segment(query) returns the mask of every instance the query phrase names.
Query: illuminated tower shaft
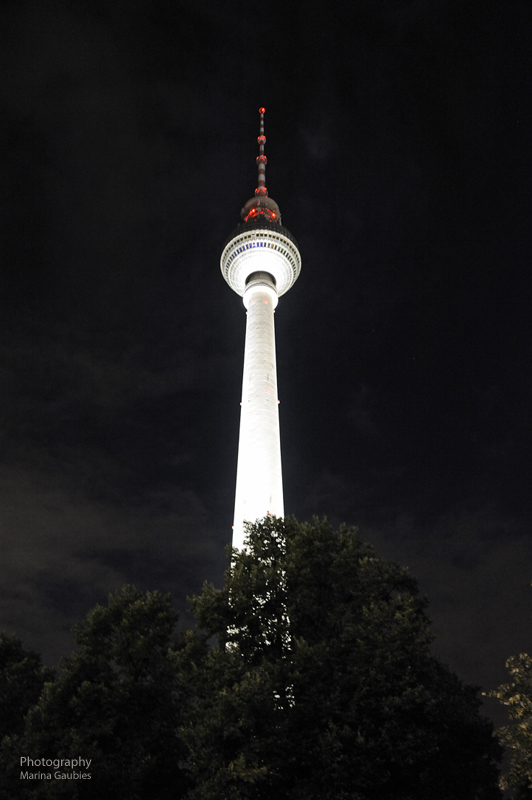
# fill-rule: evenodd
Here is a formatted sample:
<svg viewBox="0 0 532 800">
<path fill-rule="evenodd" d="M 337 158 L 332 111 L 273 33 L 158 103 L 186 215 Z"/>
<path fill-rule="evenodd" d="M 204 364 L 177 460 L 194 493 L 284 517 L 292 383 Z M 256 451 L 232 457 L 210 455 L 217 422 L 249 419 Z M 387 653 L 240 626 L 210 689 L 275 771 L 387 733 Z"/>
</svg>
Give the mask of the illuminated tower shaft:
<svg viewBox="0 0 532 800">
<path fill-rule="evenodd" d="M 248 288 L 244 296 L 244 303 L 247 309 L 247 317 L 238 459 L 233 534 L 233 547 L 242 548 L 244 536 L 243 520 L 254 521 L 269 514 L 279 517 L 284 516 L 275 347 L 274 309 L 277 304 L 277 294 L 265 275 L 264 283 L 258 281 Z"/>
<path fill-rule="evenodd" d="M 222 253 L 221 267 L 224 277 L 234 291 L 241 295 L 247 311 L 246 333 L 233 536 L 233 546 L 241 550 L 245 537 L 245 522 L 253 522 L 270 514 L 279 517 L 284 516 L 274 328 L 274 313 L 279 297 L 291 287 L 299 275 L 301 261 L 296 242 L 281 222 L 279 208 L 269 197 L 265 184 L 265 168 L 267 161 L 264 152 L 264 109 L 260 109 L 261 121 L 258 158 L 259 178 L 255 196 L 244 207 L 242 214 L 244 221 L 229 238 Z"/>
</svg>

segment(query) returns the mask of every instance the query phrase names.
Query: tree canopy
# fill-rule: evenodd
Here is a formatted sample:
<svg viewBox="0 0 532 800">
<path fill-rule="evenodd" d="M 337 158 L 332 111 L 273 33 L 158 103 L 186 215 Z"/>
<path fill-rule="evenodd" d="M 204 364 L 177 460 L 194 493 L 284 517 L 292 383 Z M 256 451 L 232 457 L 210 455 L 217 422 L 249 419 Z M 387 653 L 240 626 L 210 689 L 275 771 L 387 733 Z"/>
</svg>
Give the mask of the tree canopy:
<svg viewBox="0 0 532 800">
<path fill-rule="evenodd" d="M 511 787 L 521 791 L 532 789 L 532 657 L 524 653 L 518 656 L 509 658 L 506 664 L 510 678 L 509 682 L 500 686 L 488 695 L 498 698 L 508 709 L 510 724 L 497 730 L 496 734 L 501 742 L 510 750 L 510 769 L 507 775 L 503 776 L 501 784 L 504 789 Z"/>
<path fill-rule="evenodd" d="M 0 743 L 5 735 L 21 733 L 24 727 L 24 719 L 27 713 L 37 702 L 45 681 L 53 679 L 53 670 L 43 667 L 40 655 L 32 650 L 25 650 L 21 641 L 16 635 L 9 636 L 0 631 Z"/>
<path fill-rule="evenodd" d="M 18 636 L 10 636 L 0 632 L 0 797 L 7 798 L 10 794 L 9 772 L 14 758 L 10 758 L 9 747 L 10 737 L 17 737 L 23 733 L 26 716 L 38 701 L 45 682 L 53 679 L 54 675 L 53 670 L 43 667 L 40 655 L 34 651 L 25 649 Z"/>
<path fill-rule="evenodd" d="M 430 654 L 432 638 L 424 600 L 407 569 L 379 559 L 353 528 L 333 529 L 326 520 L 302 524 L 293 519 L 268 518 L 250 527 L 245 551 L 233 551 L 223 589 L 206 584 L 201 595 L 191 601 L 199 628 L 175 640 L 176 615 L 169 597 L 156 592 L 141 593 L 129 585 L 109 598 L 107 606 L 96 606 L 75 629 L 76 650 L 62 662 L 57 679 L 44 672 L 35 654 L 27 654 L 18 643 L 4 644 L 6 686 L 18 687 L 4 707 L 12 709 L 0 750 L 5 770 L 2 798 L 53 798 L 117 800 L 385 800 L 499 800 L 497 761 L 501 753 L 490 723 L 479 714 L 479 695 Z M 81 757 L 91 760 L 91 780 L 20 780 L 19 755 L 50 759 Z"/>
<path fill-rule="evenodd" d="M 193 800 L 256 798 L 314 798 L 318 800 L 427 800 L 489 800 L 499 798 L 496 763 L 500 753 L 489 722 L 480 716 L 478 691 L 466 685 L 430 654 L 431 635 L 424 602 L 410 573 L 396 564 L 378 560 L 370 547 L 359 540 L 356 529 L 344 527 L 334 530 L 325 520 L 307 524 L 267 517 L 262 523 L 250 526 L 246 550 L 234 553 L 223 590 L 207 585 L 192 605 L 205 637 L 190 635 L 181 658 L 194 703 L 188 710 L 182 734 L 189 749 L 189 767 L 194 777 Z"/>
<path fill-rule="evenodd" d="M 177 654 L 172 635 L 177 619 L 170 597 L 156 592 L 140 593 L 133 587 L 128 586 L 110 597 L 107 607 L 98 605 L 88 615 L 84 622 L 74 627 L 77 649 L 69 658 L 64 659 L 58 679 L 45 685 L 37 705 L 27 714 L 23 734 L 4 740 L 4 752 L 48 759 L 81 757 L 92 761 L 90 780 L 21 781 L 18 757 L 11 760 L 11 791 L 13 797 L 57 798 L 67 797 L 71 800 L 96 797 L 100 800 L 130 800 L 179 798 L 184 792 L 183 772 L 180 768 L 183 752 L 178 736 L 181 694 L 178 677 Z"/>
</svg>

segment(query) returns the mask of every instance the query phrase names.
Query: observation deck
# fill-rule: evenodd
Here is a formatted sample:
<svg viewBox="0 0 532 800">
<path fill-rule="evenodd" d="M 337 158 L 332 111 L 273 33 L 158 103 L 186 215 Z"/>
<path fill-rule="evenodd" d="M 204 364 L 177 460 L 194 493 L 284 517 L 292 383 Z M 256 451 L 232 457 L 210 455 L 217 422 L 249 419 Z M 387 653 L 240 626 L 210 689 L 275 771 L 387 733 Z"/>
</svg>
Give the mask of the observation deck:
<svg viewBox="0 0 532 800">
<path fill-rule="evenodd" d="M 243 297 L 246 287 L 246 281 L 252 273 L 259 272 L 269 273 L 274 279 L 277 295 L 280 296 L 289 290 L 298 278 L 301 268 L 301 258 L 295 238 L 279 222 L 254 221 L 240 224 L 226 240 L 221 257 L 221 269 L 224 279 L 237 294 Z"/>
</svg>

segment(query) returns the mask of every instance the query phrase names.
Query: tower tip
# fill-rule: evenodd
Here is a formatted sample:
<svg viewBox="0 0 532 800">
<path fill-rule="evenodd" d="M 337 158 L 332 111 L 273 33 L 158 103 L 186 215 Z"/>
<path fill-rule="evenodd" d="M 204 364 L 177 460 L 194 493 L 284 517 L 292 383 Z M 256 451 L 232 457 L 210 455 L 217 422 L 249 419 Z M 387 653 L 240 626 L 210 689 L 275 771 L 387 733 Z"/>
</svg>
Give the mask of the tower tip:
<svg viewBox="0 0 532 800">
<path fill-rule="evenodd" d="M 266 139 L 264 128 L 264 123 L 265 107 L 259 108 L 260 118 L 259 135 L 256 140 L 259 146 L 259 154 L 256 160 L 258 168 L 258 185 L 255 191 L 255 197 L 248 201 L 242 210 L 241 215 L 245 222 L 254 222 L 261 221 L 281 223 L 281 218 L 279 208 L 275 202 L 268 197 L 268 191 L 266 187 L 265 176 L 267 158 L 264 151 L 265 147 Z"/>
</svg>

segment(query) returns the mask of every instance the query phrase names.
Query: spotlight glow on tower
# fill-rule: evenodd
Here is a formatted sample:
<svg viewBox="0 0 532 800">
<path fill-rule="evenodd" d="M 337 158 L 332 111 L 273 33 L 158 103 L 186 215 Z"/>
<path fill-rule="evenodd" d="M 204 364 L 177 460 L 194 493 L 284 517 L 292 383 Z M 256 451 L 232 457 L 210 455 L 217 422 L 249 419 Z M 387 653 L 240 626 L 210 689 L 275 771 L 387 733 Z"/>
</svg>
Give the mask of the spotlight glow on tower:
<svg viewBox="0 0 532 800">
<path fill-rule="evenodd" d="M 226 241 L 221 258 L 221 270 L 224 278 L 234 291 L 242 296 L 247 315 L 234 521 L 233 528 L 233 546 L 242 550 L 245 535 L 244 521 L 253 522 L 270 514 L 279 517 L 284 517 L 275 345 L 274 313 L 279 297 L 290 289 L 300 273 L 301 259 L 296 240 L 282 224 L 278 205 L 269 197 L 265 182 L 266 157 L 265 152 L 264 118 L 265 108 L 260 108 L 260 121 L 258 168 L 258 187 L 253 198 L 247 202 L 241 212 L 242 222 Z"/>
</svg>

